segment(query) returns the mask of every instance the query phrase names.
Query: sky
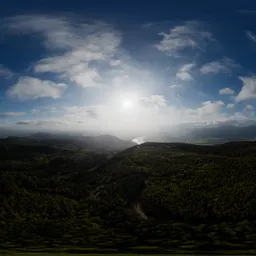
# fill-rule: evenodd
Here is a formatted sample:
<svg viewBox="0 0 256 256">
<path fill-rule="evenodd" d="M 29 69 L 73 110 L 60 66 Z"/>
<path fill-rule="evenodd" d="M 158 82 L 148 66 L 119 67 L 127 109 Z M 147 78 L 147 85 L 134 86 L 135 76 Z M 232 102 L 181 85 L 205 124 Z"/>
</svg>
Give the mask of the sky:
<svg viewBox="0 0 256 256">
<path fill-rule="evenodd" d="M 135 133 L 142 136 L 146 131 L 158 131 L 162 127 L 171 127 L 177 124 L 199 124 L 206 125 L 255 121 L 256 95 L 256 1 L 248 1 L 203 1 L 197 0 L 161 1 L 110 1 L 106 0 L 82 1 L 13 1 L 1 2 L 0 21 L 0 127 L 20 129 L 51 129 L 67 131 L 97 131 L 103 133 L 122 134 Z"/>
</svg>

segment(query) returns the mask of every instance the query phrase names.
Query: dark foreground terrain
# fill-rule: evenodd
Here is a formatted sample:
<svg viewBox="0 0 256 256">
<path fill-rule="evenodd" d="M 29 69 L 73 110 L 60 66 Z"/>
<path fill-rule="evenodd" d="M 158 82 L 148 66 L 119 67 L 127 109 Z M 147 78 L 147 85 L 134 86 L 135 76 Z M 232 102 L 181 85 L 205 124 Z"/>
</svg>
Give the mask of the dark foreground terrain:
<svg viewBox="0 0 256 256">
<path fill-rule="evenodd" d="M 231 250 L 256 250 L 256 142 L 229 143 L 213 146 L 204 146 L 176 143 L 147 143 L 127 149 L 110 157 L 112 153 L 90 151 L 85 148 L 66 148 L 20 142 L 17 144 L 13 140 L 0 143 L 0 249 L 28 248 L 30 250 L 61 250 L 88 252 L 114 251 L 125 252 L 157 252 Z"/>
</svg>

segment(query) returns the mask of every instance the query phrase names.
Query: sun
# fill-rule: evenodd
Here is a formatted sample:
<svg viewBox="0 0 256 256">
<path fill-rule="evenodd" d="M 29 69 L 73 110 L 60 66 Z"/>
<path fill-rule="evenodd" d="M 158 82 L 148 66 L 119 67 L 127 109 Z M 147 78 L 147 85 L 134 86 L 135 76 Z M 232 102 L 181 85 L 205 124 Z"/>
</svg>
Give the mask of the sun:
<svg viewBox="0 0 256 256">
<path fill-rule="evenodd" d="M 125 109 L 131 109 L 132 108 L 134 104 L 132 100 L 130 99 L 124 99 L 122 103 L 122 107 Z"/>
</svg>

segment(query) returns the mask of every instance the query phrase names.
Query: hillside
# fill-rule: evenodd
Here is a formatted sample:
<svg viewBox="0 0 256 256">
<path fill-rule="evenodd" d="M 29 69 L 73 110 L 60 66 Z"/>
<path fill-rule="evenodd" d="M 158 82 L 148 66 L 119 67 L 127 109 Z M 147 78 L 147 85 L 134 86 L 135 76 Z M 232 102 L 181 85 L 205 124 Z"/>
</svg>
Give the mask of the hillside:
<svg viewBox="0 0 256 256">
<path fill-rule="evenodd" d="M 1 161 L 0 196 L 0 244 L 1 248 L 18 247 L 58 247 L 110 249 L 117 249 L 121 251 L 171 251 L 182 250 L 255 249 L 256 239 L 256 142 L 235 142 L 212 146 L 205 146 L 177 143 L 147 143 L 129 148 L 115 155 L 107 160 L 107 155 L 79 150 L 63 150 L 49 147 L 45 150 L 28 145 L 16 150 L 0 146 L 2 156 L 8 150 L 8 159 Z M 22 155 L 19 152 L 28 152 Z"/>
<path fill-rule="evenodd" d="M 77 149 L 77 148 L 107 153 L 114 153 L 126 149 L 136 144 L 131 141 L 126 141 L 114 136 L 109 135 L 89 136 L 75 135 L 59 134 L 43 133 L 39 132 L 25 137 L 10 136 L 4 139 L 0 139 L 0 144 L 11 145 L 28 145 L 52 147 L 58 148 L 73 149 Z"/>
</svg>

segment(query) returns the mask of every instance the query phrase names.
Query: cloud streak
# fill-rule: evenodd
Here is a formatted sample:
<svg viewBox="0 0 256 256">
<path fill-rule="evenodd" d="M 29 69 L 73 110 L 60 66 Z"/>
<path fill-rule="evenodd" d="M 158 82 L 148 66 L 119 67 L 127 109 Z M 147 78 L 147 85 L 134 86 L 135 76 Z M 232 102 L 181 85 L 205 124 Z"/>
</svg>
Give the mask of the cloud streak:
<svg viewBox="0 0 256 256">
<path fill-rule="evenodd" d="M 222 58 L 221 60 L 217 61 L 213 61 L 205 64 L 200 68 L 200 72 L 205 75 L 208 74 L 212 73 L 215 74 L 220 73 L 224 73 L 231 74 L 233 69 L 236 69 L 240 67 L 240 65 L 238 64 L 233 60 L 229 58 Z"/>
<path fill-rule="evenodd" d="M 256 36 L 253 32 L 249 31 L 244 32 L 246 33 L 247 38 L 254 42 L 256 42 Z"/>
<path fill-rule="evenodd" d="M 24 116 L 25 114 L 25 112 L 3 112 L 5 113 L 0 113 L 0 118 L 17 117 Z"/>
<path fill-rule="evenodd" d="M 89 118 L 96 119 L 98 118 L 98 115 L 97 110 L 99 106 L 81 107 L 74 106 L 70 107 L 66 107 L 65 109 L 66 113 L 66 117 L 79 119 L 81 123 L 81 120 L 85 120 Z"/>
<path fill-rule="evenodd" d="M 39 126 L 48 125 L 65 125 L 66 123 L 60 120 L 21 120 L 17 122 L 16 121 L 16 125 L 23 125 L 30 126 L 28 125 L 32 126 L 30 125 L 34 126 L 33 125 Z"/>
<path fill-rule="evenodd" d="M 204 27 L 202 23 L 195 21 L 188 21 L 169 30 L 169 32 L 162 32 L 158 34 L 163 38 L 159 43 L 155 45 L 156 49 L 172 57 L 179 57 L 183 56 L 186 50 L 198 50 L 202 51 L 208 43 L 213 42 L 214 38 L 212 34 L 204 29 Z"/>
</svg>

